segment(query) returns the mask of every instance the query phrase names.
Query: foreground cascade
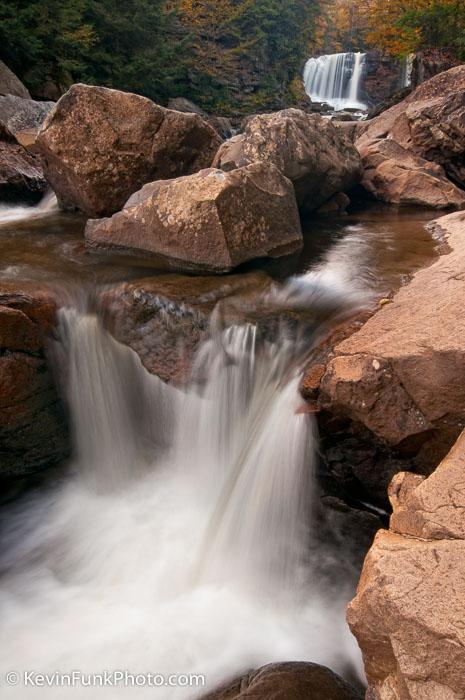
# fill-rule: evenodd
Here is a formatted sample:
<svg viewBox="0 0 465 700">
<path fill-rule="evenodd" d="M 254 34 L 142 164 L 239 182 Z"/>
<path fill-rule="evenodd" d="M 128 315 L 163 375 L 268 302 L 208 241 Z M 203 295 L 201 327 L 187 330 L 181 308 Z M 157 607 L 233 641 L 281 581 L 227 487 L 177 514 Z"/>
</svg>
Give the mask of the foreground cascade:
<svg viewBox="0 0 465 700">
<path fill-rule="evenodd" d="M 85 233 L 87 246 L 96 249 L 118 249 L 125 252 L 161 256 L 175 269 L 216 272 L 227 272 L 248 260 L 259 257 L 278 257 L 298 250 L 302 245 L 300 222 L 292 184 L 271 164 L 257 163 L 228 173 L 215 169 L 208 169 L 187 177 L 147 184 L 130 198 L 122 211 L 110 218 L 88 222 Z"/>
<path fill-rule="evenodd" d="M 213 165 L 229 171 L 259 161 L 263 161 L 274 164 L 293 183 L 299 208 L 310 211 L 317 209 L 334 195 L 352 189 L 360 180 L 362 171 L 360 157 L 350 140 L 327 119 L 295 109 L 289 109 L 271 114 L 261 114 L 247 120 L 244 131 L 223 144 L 216 155 Z"/>
<path fill-rule="evenodd" d="M 77 209 L 90 216 L 112 215 L 122 207 L 130 195 L 146 183 L 158 179 L 166 179 L 193 173 L 209 165 L 221 141 L 214 129 L 199 115 L 178 112 L 160 107 L 145 97 L 110 89 L 77 84 L 73 86 L 59 101 L 46 120 L 38 136 L 37 145 L 41 153 L 45 175 L 55 192 L 62 207 L 71 210 Z"/>
</svg>

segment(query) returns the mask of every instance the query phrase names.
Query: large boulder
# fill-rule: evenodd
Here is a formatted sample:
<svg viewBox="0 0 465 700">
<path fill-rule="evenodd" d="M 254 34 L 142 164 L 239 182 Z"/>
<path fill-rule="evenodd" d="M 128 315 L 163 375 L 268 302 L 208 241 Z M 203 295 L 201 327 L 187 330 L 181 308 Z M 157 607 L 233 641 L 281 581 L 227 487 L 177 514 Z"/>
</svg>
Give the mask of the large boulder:
<svg viewBox="0 0 465 700">
<path fill-rule="evenodd" d="M 384 151 L 386 140 L 392 141 L 415 156 L 443 167 L 446 175 L 459 186 L 465 188 L 465 168 L 464 164 L 465 142 L 465 65 L 461 65 L 439 74 L 422 84 L 402 101 L 368 122 L 360 129 L 356 145 L 360 152 L 365 166 L 371 169 L 377 146 L 380 150 L 380 161 L 386 160 Z M 406 162 L 405 157 L 401 157 L 401 167 L 412 170 L 411 179 L 417 177 L 419 161 Z M 380 199 L 385 198 L 384 178 L 380 177 Z M 376 183 L 371 188 L 368 183 L 367 189 L 376 195 Z"/>
<path fill-rule="evenodd" d="M 7 65 L 0 60 L 0 95 L 13 95 L 21 98 L 30 99 L 30 95 L 27 89 L 15 74 L 10 70 Z"/>
<path fill-rule="evenodd" d="M 90 249 L 109 249 L 164 258 L 174 269 L 226 273 L 247 260 L 262 257 L 279 257 L 300 249 L 303 242 L 296 202 L 292 184 L 270 163 L 257 163 L 228 173 L 215 169 L 207 169 L 191 176 L 147 184 L 130 198 L 122 211 L 108 219 L 88 221 L 85 232 L 86 244 Z"/>
<path fill-rule="evenodd" d="M 35 157 L 19 144 L 11 132 L 0 123 L 0 200 L 38 200 L 46 190 L 47 186 L 40 163 Z"/>
<path fill-rule="evenodd" d="M 129 196 L 148 182 L 190 174 L 208 166 L 221 141 L 217 133 L 203 118 L 196 114 L 178 112 L 161 107 L 144 97 L 115 90 L 78 84 L 71 87 L 49 114 L 38 136 L 37 146 L 40 151 L 45 173 L 63 208 L 72 210 L 77 209 L 92 217 L 110 215 L 122 208 Z"/>
<path fill-rule="evenodd" d="M 447 177 L 442 166 L 424 159 L 411 153 L 392 139 L 384 139 L 375 143 L 363 144 L 359 143 L 358 147 L 364 163 L 365 169 L 362 182 L 365 190 L 379 200 L 398 205 L 422 206 L 437 209 L 465 209 L 465 192 L 452 183 Z"/>
<path fill-rule="evenodd" d="M 355 689 L 327 668 L 313 663 L 295 662 L 269 664 L 256 671 L 251 671 L 203 697 L 202 700 L 362 700 L 363 694 Z"/>
<path fill-rule="evenodd" d="M 46 357 L 46 344 L 53 332 L 56 309 L 54 300 L 48 292 L 31 284 L 20 286 L 16 283 L 0 283 L 0 481 L 14 480 L 53 464 L 67 456 L 70 448 L 65 414 Z"/>
<path fill-rule="evenodd" d="M 374 700 L 458 700 L 465 697 L 465 631 L 463 623 L 465 616 L 465 495 L 463 484 L 465 461 L 465 436 L 463 432 L 452 451 L 428 480 L 413 474 L 398 474 L 389 489 L 394 510 L 389 531 L 380 530 L 365 562 L 356 597 L 348 607 L 348 620 L 362 650 L 370 688 L 367 697 Z"/>
<path fill-rule="evenodd" d="M 299 207 L 308 211 L 317 209 L 334 195 L 340 192 L 346 192 L 359 183 L 362 171 L 360 157 L 349 138 L 328 119 L 296 109 L 288 109 L 277 113 L 256 115 L 246 121 L 244 132 L 234 137 L 222 145 L 214 160 L 213 165 L 227 171 L 259 161 L 271 162 L 293 183 Z"/>
<path fill-rule="evenodd" d="M 465 298 L 465 213 L 455 213 L 436 221 L 436 231 L 447 238 L 448 251 L 428 267 L 417 272 L 409 283 L 396 294 L 392 302 L 385 305 L 356 333 L 337 345 L 321 379 L 319 400 L 321 408 L 368 431 L 371 436 L 388 446 L 406 451 L 422 470 L 429 470 L 446 454 L 462 429 L 465 418 L 465 317 L 463 313 Z"/>
</svg>

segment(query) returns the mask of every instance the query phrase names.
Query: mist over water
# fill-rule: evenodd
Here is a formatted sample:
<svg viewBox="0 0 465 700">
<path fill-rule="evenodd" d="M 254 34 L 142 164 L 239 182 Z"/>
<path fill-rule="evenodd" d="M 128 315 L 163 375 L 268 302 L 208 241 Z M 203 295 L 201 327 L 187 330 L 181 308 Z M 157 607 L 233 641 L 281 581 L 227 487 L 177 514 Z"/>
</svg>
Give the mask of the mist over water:
<svg viewBox="0 0 465 700">
<path fill-rule="evenodd" d="M 358 666 L 358 651 L 344 621 L 344 607 L 353 590 L 351 580 L 327 581 L 322 564 L 333 554 L 320 548 L 314 535 L 314 467 L 318 442 L 313 417 L 303 411 L 298 389 L 304 339 L 284 332 L 275 340 L 269 340 L 256 325 L 246 322 L 223 326 L 214 313 L 210 336 L 201 347 L 194 363 L 192 383 L 180 390 L 147 373 L 133 351 L 115 341 L 103 328 L 98 317 L 82 307 L 68 306 L 60 311 L 60 336 L 54 351 L 63 378 L 72 420 L 75 445 L 73 462 L 61 485 L 23 501 L 8 513 L 3 537 L 0 664 L 2 669 L 100 673 L 104 670 L 127 669 L 132 673 L 205 674 L 209 688 L 233 675 L 272 661 L 307 660 L 324 664 L 341 673 Z M 71 697 L 80 698 L 146 696 L 173 699 L 195 697 L 206 691 L 193 688 L 19 688 L 2 688 L 2 698 Z M 314 272 L 299 279 L 298 303 L 324 310 L 323 317 L 345 313 L 352 305 Z M 280 294 L 283 305 L 293 296 L 292 283 Z"/>
</svg>

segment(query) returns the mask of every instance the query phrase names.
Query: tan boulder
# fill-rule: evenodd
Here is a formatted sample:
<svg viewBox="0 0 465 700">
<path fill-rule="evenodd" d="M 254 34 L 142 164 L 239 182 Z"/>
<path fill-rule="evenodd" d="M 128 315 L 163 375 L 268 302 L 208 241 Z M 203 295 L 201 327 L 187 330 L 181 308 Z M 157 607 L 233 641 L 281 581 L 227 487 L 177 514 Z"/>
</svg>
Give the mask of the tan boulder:
<svg viewBox="0 0 465 700">
<path fill-rule="evenodd" d="M 365 562 L 356 597 L 348 607 L 348 621 L 361 647 L 370 688 L 367 697 L 373 700 L 461 700 L 465 695 L 465 569 L 465 491 L 464 487 L 465 437 L 463 433 L 450 453 L 433 474 L 426 481 L 414 474 L 399 474 L 389 488 L 394 510 L 391 520 L 391 531 L 380 530 Z"/>
<path fill-rule="evenodd" d="M 439 74 L 422 84 L 405 99 L 359 128 L 356 145 L 369 172 L 364 178 L 362 183 L 366 189 L 380 199 L 398 204 L 411 203 L 411 187 L 416 191 L 417 202 L 438 208 L 440 199 L 437 190 L 431 205 L 431 189 L 443 189 L 442 196 L 447 195 L 446 186 L 443 180 L 444 173 L 460 187 L 465 187 L 465 168 L 464 164 L 465 142 L 465 64 Z M 457 202 L 458 194 L 455 190 L 447 206 L 463 208 L 463 204 Z M 396 143 L 397 147 L 391 146 L 392 154 L 386 153 L 386 141 Z M 431 175 L 442 181 L 442 185 L 432 183 L 425 175 Z M 399 185 L 388 181 L 396 177 L 402 177 Z M 408 182 L 407 197 L 399 196 Z M 411 153 L 410 160 L 397 146 Z M 433 163 L 442 167 L 443 171 L 434 169 Z M 426 196 L 423 203 L 421 196 L 424 192 Z M 377 152 L 379 163 L 375 164 Z M 425 160 L 432 164 L 427 165 Z"/>
<path fill-rule="evenodd" d="M 289 109 L 271 114 L 262 114 L 247 119 L 243 132 L 222 144 L 212 165 L 229 171 L 258 161 L 265 161 L 273 164 L 293 183 L 299 207 L 309 210 L 317 209 L 335 194 L 348 191 L 360 182 L 361 172 L 360 158 L 350 138 L 330 121 L 319 116 L 295 109 Z"/>
<path fill-rule="evenodd" d="M 45 174 L 64 209 L 76 209 L 95 217 L 112 214 L 123 206 L 129 196 L 147 182 L 190 174 L 208 166 L 221 141 L 214 129 L 199 115 L 182 113 L 160 107 L 145 97 L 110 89 L 77 84 L 71 87 L 48 116 L 38 136 L 36 145 L 41 154 Z"/>
<path fill-rule="evenodd" d="M 256 671 L 252 671 L 228 683 L 221 688 L 204 696 L 201 700 L 362 700 L 362 694 L 327 668 L 313 663 L 295 662 L 269 664 Z"/>
<path fill-rule="evenodd" d="M 91 249 L 112 249 L 134 254 L 162 257 L 175 269 L 191 271 L 227 272 L 248 260 L 260 257 L 278 257 L 299 250 L 303 243 L 298 212 L 292 185 L 272 164 L 257 163 L 228 173 L 215 169 L 208 169 L 191 176 L 168 181 L 158 181 L 147 185 L 129 199 L 124 209 L 109 219 L 89 221 L 86 227 L 86 245 Z"/>
<path fill-rule="evenodd" d="M 463 312 L 465 301 L 465 213 L 456 213 L 437 220 L 436 226 L 446 237 L 449 250 L 428 267 L 417 272 L 409 283 L 398 292 L 391 303 L 385 305 L 357 332 L 335 347 L 333 359 L 329 361 L 320 386 L 320 406 L 335 415 L 341 416 L 368 429 L 374 437 L 392 447 L 409 446 L 409 452 L 423 469 L 435 466 L 451 447 L 463 427 L 465 416 L 465 316 Z"/>
</svg>

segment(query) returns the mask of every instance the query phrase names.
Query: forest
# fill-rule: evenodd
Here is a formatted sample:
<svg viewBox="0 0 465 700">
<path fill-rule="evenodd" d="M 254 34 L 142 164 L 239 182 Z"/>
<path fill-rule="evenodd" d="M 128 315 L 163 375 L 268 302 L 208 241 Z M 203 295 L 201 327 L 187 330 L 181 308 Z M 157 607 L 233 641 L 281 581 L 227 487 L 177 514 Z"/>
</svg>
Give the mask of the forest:
<svg viewBox="0 0 465 700">
<path fill-rule="evenodd" d="M 35 97 L 55 99 L 74 82 L 98 84 L 139 93 L 163 104 L 171 97 L 183 96 L 198 102 L 206 109 L 217 112 L 248 111 L 278 107 L 295 102 L 295 81 L 308 55 L 345 50 L 377 50 L 397 56 L 428 48 L 446 48 L 465 59 L 465 3 L 461 0 L 277 0 L 128 0 L 123 3 L 104 0 L 13 0 L 0 6 L 0 58 L 18 74 Z"/>
</svg>

